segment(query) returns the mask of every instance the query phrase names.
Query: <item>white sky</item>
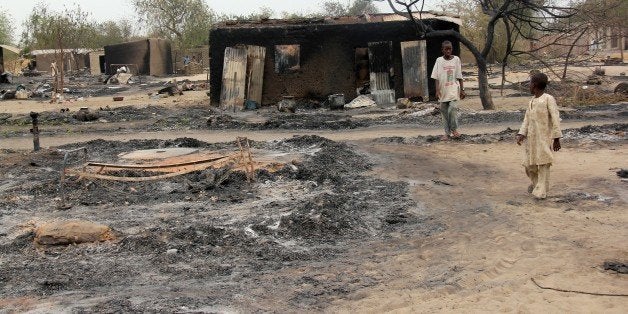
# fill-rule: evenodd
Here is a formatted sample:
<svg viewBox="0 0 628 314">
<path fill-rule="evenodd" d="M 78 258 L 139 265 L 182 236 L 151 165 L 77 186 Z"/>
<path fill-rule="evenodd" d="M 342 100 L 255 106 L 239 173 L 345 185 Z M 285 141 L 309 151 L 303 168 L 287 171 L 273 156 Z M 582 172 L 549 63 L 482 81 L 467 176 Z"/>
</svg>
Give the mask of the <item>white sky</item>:
<svg viewBox="0 0 628 314">
<path fill-rule="evenodd" d="M 75 4 L 79 4 L 83 10 L 90 13 L 91 18 L 100 22 L 110 20 L 118 21 L 121 18 L 136 19 L 136 15 L 131 0 L 0 0 L 0 10 L 4 11 L 11 19 L 14 30 L 13 34 L 14 42 L 19 41 L 22 30 L 22 24 L 28 17 L 34 7 L 39 3 L 44 3 L 51 9 L 55 11 L 62 11 L 65 6 L 74 8 Z M 204 0 L 208 5 L 212 9 L 219 14 L 247 14 L 259 11 L 258 9 L 263 6 L 272 9 L 278 17 L 281 12 L 291 12 L 306 13 L 314 11 L 320 11 L 320 7 L 324 0 Z M 382 12 L 391 12 L 386 1 L 376 3 Z M 349 0 L 335 0 L 341 3 L 347 3 Z"/>
</svg>

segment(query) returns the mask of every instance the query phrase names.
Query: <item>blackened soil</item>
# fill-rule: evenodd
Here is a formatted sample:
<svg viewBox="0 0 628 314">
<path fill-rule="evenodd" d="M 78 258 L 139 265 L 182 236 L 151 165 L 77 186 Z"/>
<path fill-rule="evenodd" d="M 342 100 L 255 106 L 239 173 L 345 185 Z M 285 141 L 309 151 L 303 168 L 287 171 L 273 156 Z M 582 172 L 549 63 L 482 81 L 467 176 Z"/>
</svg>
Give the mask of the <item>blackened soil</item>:
<svg viewBox="0 0 628 314">
<path fill-rule="evenodd" d="M 352 129 L 384 125 L 407 124 L 423 126 L 439 126 L 441 122 L 440 114 L 415 115 L 413 110 L 397 110 L 367 109 L 331 111 L 323 108 L 312 109 L 306 108 L 298 109 L 296 113 L 279 112 L 273 108 L 265 108 L 258 110 L 259 121 L 246 120 L 240 113 L 233 114 L 211 107 L 200 105 L 197 106 L 168 108 L 160 106 L 150 106 L 139 108 L 129 106 L 114 108 L 105 107 L 90 111 L 97 119 L 86 122 L 76 118 L 76 112 L 67 111 L 61 112 L 41 112 L 39 117 L 40 131 L 43 135 L 67 131 L 62 129 L 46 128 L 46 126 L 73 125 L 89 124 L 92 130 L 106 129 L 107 124 L 126 122 L 143 122 L 137 125 L 129 124 L 124 126 L 125 130 L 157 131 L 191 129 L 225 130 L 229 129 L 258 130 L 287 129 L 294 130 L 329 130 Z M 590 106 L 561 112 L 561 119 L 568 121 L 604 120 L 623 119 L 628 115 L 628 103 L 610 105 Z M 459 112 L 459 122 L 464 125 L 473 124 L 486 124 L 523 121 L 524 111 Z M 0 113 L 0 125 L 15 126 L 29 126 L 32 120 L 28 114 L 14 115 Z M 0 136 L 6 137 L 17 136 L 16 132 L 5 131 Z M 369 113 L 377 116 L 369 117 Z"/>
<path fill-rule="evenodd" d="M 368 157 L 356 153 L 350 146 L 315 136 L 303 136 L 277 142 L 252 142 L 252 147 L 277 152 L 308 151 L 307 157 L 275 173 L 260 170 L 257 182 L 249 183 L 242 172 L 224 172 L 226 179 L 218 181 L 209 179 L 217 174 L 200 171 L 162 181 L 128 183 L 67 177 L 64 188 L 70 209 L 57 209 L 60 193 L 59 187 L 62 153 L 50 150 L 27 155 L 6 150 L 0 164 L 0 220 L 3 226 L 0 235 L 0 295 L 11 298 L 64 297 L 63 310 L 81 312 L 118 312 L 141 311 L 158 312 L 242 310 L 255 311 L 264 309 L 248 300 L 264 297 L 268 290 L 286 297 L 274 309 L 291 309 L 329 297 L 347 294 L 360 288 L 377 284 L 377 280 L 357 273 L 347 273 L 331 281 L 322 281 L 307 273 L 295 276 L 269 276 L 278 271 L 338 261 L 359 264 L 346 254 L 370 241 L 386 238 L 391 232 L 430 236 L 445 229 L 424 215 L 409 197 L 407 183 L 386 181 L 366 175 L 371 166 Z M 109 225 L 119 237 L 113 242 L 53 247 L 34 247 L 32 226 L 51 220 L 68 218 L 88 220 Z M 86 147 L 90 159 L 116 163 L 119 153 L 133 150 L 166 147 L 191 147 L 215 150 L 236 149 L 233 143 L 210 144 L 186 138 L 170 141 L 155 140 L 120 142 L 99 140 L 69 145 L 62 149 Z M 79 154 L 68 161 L 74 165 L 82 162 Z M 282 289 L 302 286 L 298 291 Z"/>
<path fill-rule="evenodd" d="M 605 144 L 628 140 L 625 133 L 628 129 L 628 124 L 624 123 L 615 123 L 598 126 L 589 125 L 579 128 L 575 128 L 563 130 L 562 142 L 577 142 L 581 143 L 605 145 Z M 513 142 L 518 130 L 508 128 L 500 132 L 492 134 L 480 134 L 472 135 L 462 134 L 460 138 L 452 139 L 452 141 L 477 144 L 486 144 L 506 141 Z M 442 136 L 419 136 L 410 138 L 398 137 L 383 137 L 372 141 L 379 143 L 401 143 L 415 145 L 423 145 L 440 141 Z"/>
</svg>

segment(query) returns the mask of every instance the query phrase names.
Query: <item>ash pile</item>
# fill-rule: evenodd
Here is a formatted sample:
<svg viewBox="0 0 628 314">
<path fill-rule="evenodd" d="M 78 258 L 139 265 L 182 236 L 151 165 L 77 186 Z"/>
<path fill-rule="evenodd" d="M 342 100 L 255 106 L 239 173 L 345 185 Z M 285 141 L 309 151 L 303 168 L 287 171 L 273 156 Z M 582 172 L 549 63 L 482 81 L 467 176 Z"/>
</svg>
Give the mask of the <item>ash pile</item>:
<svg viewBox="0 0 628 314">
<path fill-rule="evenodd" d="M 194 171 L 162 180 L 127 182 L 68 175 L 64 180 L 64 201 L 73 206 L 55 210 L 54 202 L 59 202 L 60 159 L 64 156 L 54 149 L 27 156 L 9 152 L 0 166 L 5 174 L 0 182 L 5 196 L 0 203 L 3 224 L 7 229 L 0 239 L 2 294 L 8 296 L 72 294 L 85 297 L 98 291 L 108 305 L 123 311 L 137 309 L 178 309 L 181 304 L 191 307 L 208 303 L 203 297 L 178 300 L 166 300 L 154 289 L 136 289 L 148 285 L 174 290 L 184 283 L 197 283 L 221 304 L 229 304 L 244 287 L 233 282 L 249 282 L 267 272 L 292 266 L 326 261 L 342 257 L 344 253 L 371 240 L 388 237 L 391 233 L 432 234 L 443 230 L 445 226 L 433 224 L 409 197 L 407 183 L 392 182 L 369 176 L 368 171 L 372 166 L 368 159 L 347 145 L 315 136 L 302 136 L 275 142 L 250 142 L 254 158 L 273 160 L 272 166 L 257 168 L 252 182 L 244 170 L 213 168 Z M 137 149 L 172 148 L 182 147 L 219 152 L 238 150 L 235 143 L 210 144 L 187 138 L 168 141 L 152 140 L 135 140 L 124 142 L 98 140 L 64 147 L 65 151 L 85 147 L 91 158 L 103 162 L 117 162 L 120 154 Z M 109 227 L 106 240 L 74 245 L 34 245 L 37 226 L 50 221 L 69 218 L 92 221 Z M 135 288 L 142 297 L 139 305 L 120 301 L 120 293 Z M 95 309 L 103 304 L 92 304 L 76 310 Z M 134 177 L 129 171 L 120 176 Z"/>
</svg>

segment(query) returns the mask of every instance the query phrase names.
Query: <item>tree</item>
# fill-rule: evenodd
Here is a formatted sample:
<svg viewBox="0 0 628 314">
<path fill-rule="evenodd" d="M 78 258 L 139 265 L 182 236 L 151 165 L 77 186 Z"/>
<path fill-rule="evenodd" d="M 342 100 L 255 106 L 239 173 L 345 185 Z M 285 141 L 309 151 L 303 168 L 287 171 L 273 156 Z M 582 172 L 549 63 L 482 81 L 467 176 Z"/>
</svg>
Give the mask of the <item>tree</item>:
<svg viewBox="0 0 628 314">
<path fill-rule="evenodd" d="M 134 0 L 133 3 L 141 21 L 147 25 L 151 34 L 170 39 L 180 48 L 192 47 L 204 44 L 208 44 L 208 34 L 210 27 L 215 19 L 215 15 L 209 8 L 203 0 Z"/>
<path fill-rule="evenodd" d="M 421 38 L 435 38 L 449 36 L 453 37 L 469 49 L 475 58 L 478 69 L 478 79 L 481 102 L 484 109 L 495 109 L 489 89 L 487 74 L 487 58 L 495 45 L 495 33 L 499 23 L 503 23 L 506 29 L 510 30 L 505 39 L 507 47 L 512 47 L 514 35 L 527 39 L 532 39 L 536 33 L 556 33 L 563 30 L 556 27 L 556 21 L 570 18 L 576 14 L 577 9 L 571 7 L 555 5 L 549 0 L 540 0 L 536 1 L 526 0 L 475 0 L 476 4 L 487 17 L 485 36 L 481 47 L 475 44 L 462 34 L 453 30 L 434 30 L 421 17 L 417 18 L 412 13 L 419 7 L 418 11 L 422 11 L 424 4 L 424 0 L 386 0 L 393 11 L 413 21 Z"/>
<path fill-rule="evenodd" d="M 65 51 L 70 51 L 85 47 L 85 43 L 89 42 L 93 33 L 93 24 L 88 21 L 89 14 L 81 9 L 78 5 L 73 9 L 65 7 L 64 12 L 58 12 L 50 11 L 43 3 L 39 3 L 33 10 L 27 20 L 24 24 L 25 28 L 22 38 L 22 42 L 27 50 L 34 49 L 39 49 L 54 48 L 55 61 L 58 67 L 58 76 L 55 76 L 55 88 L 58 92 L 62 92 L 63 88 L 64 74 L 64 61 Z"/>
<path fill-rule="evenodd" d="M 136 37 L 132 22 L 127 19 L 122 19 L 118 21 L 106 21 L 95 25 L 94 29 L 93 40 L 89 47 L 102 47 L 108 45 L 129 41 Z"/>
<path fill-rule="evenodd" d="M 343 5 L 342 3 L 335 1 L 325 1 L 322 5 L 322 10 L 324 15 L 333 16 L 354 16 L 366 14 L 371 14 L 379 12 L 378 8 L 372 3 L 372 0 L 354 0 L 356 1 L 346 3 L 348 5 Z"/>
<path fill-rule="evenodd" d="M 5 12 L 1 11 L 0 12 L 0 43 L 6 44 L 10 44 L 13 43 L 13 29 L 10 18 L 9 17 Z"/>
<path fill-rule="evenodd" d="M 241 15 L 228 15 L 224 14 L 216 19 L 224 21 L 226 20 L 247 21 L 264 20 L 269 18 L 274 15 L 274 11 L 270 8 L 265 6 L 261 6 L 255 11 L 250 12 L 252 13 Z M 287 14 L 289 13 L 284 13 Z"/>
<path fill-rule="evenodd" d="M 585 0 L 578 5 L 580 14 L 576 15 L 573 20 L 586 25 L 589 29 L 594 30 L 596 43 L 603 43 L 609 40 L 617 40 L 622 61 L 624 57 L 624 45 L 621 39 L 628 35 L 628 1 L 622 0 Z"/>
</svg>

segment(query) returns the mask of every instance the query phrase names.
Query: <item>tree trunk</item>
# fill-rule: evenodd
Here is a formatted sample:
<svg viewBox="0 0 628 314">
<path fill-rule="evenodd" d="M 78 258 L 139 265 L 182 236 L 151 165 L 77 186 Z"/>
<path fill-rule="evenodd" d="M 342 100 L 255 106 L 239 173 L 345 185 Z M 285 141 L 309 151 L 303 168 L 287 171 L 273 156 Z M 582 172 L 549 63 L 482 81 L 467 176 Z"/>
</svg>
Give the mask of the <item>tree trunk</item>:
<svg viewBox="0 0 628 314">
<path fill-rule="evenodd" d="M 588 28 L 585 28 L 576 38 L 572 43 L 569 48 L 568 52 L 566 56 L 563 70 L 562 79 L 566 79 L 567 72 L 569 61 L 570 58 L 574 48 L 577 44 L 580 39 L 588 30 Z"/>
<path fill-rule="evenodd" d="M 476 58 L 478 69 L 478 78 L 480 97 L 482 104 L 483 110 L 494 110 L 495 108 L 489 88 L 488 79 L 488 75 L 486 60 L 480 59 L 481 58 Z"/>
</svg>

